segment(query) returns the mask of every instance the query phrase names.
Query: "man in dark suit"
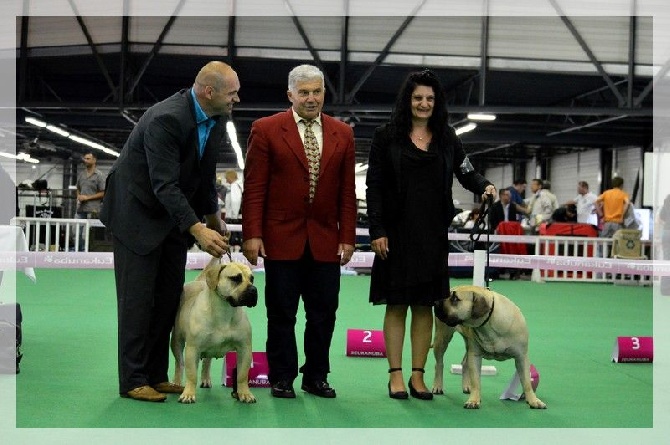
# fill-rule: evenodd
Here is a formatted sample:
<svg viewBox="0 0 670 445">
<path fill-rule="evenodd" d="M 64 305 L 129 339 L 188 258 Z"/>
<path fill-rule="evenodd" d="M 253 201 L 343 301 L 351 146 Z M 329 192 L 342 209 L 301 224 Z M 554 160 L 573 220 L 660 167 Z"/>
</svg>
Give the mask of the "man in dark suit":
<svg viewBox="0 0 670 445">
<path fill-rule="evenodd" d="M 231 113 L 234 104 L 239 102 L 238 91 L 240 86 L 237 74 L 224 62 L 210 62 L 201 69 L 190 89 L 181 91 L 148 109 L 131 133 L 119 157 L 109 172 L 101 216 L 101 220 L 112 233 L 118 310 L 118 345 L 119 391 L 121 396 L 144 401 L 164 401 L 167 393 L 181 393 L 183 387 L 168 383 L 169 337 L 174 321 L 184 280 L 187 250 L 195 239 L 203 250 L 219 258 L 228 248 L 218 211 L 215 171 L 218 150 L 224 136 L 225 120 Z M 204 217 L 207 225 L 200 223 Z"/>
<path fill-rule="evenodd" d="M 511 197 L 509 189 L 502 188 L 499 192 L 499 200 L 497 201 L 491 206 L 490 214 L 491 222 L 490 226 L 494 232 L 495 231 L 499 223 L 505 221 L 517 221 L 517 212 L 515 203 L 511 202 Z"/>
<path fill-rule="evenodd" d="M 245 185 L 242 208 L 243 220 L 243 254 L 254 265 L 259 256 L 263 257 L 266 275 L 265 299 L 268 321 L 267 353 L 272 397 L 294 398 L 293 381 L 298 375 L 298 355 L 294 329 L 299 301 L 302 295 L 306 316 L 304 337 L 305 361 L 299 372 L 303 372 L 302 390 L 321 397 L 332 398 L 337 395 L 327 382 L 329 368 L 329 350 L 335 323 L 340 284 L 340 267 L 349 261 L 354 250 L 356 217 L 354 140 L 351 127 L 321 112 L 325 94 L 323 73 L 315 66 L 301 65 L 289 72 L 288 100 L 293 104 L 289 110 L 256 121 L 252 124 L 244 173 Z"/>
</svg>

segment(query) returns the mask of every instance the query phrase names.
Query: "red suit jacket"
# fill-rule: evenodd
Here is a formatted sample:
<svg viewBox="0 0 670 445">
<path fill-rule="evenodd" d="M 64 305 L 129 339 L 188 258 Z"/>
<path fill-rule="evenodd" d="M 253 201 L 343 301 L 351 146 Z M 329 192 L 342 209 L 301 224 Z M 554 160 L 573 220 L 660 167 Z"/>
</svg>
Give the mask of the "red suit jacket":
<svg viewBox="0 0 670 445">
<path fill-rule="evenodd" d="M 244 180 L 245 187 L 242 205 L 243 239 L 262 238 L 267 258 L 273 260 L 295 260 L 301 257 L 308 241 L 315 261 L 339 262 L 341 258 L 337 254 L 338 243 L 354 245 L 357 212 L 355 190 L 355 149 L 352 128 L 340 121 L 322 113 L 323 145 L 318 183 L 313 203 L 308 202 L 309 184 L 307 159 L 291 107 L 287 111 L 256 120 L 252 125 L 248 142 Z"/>
</svg>

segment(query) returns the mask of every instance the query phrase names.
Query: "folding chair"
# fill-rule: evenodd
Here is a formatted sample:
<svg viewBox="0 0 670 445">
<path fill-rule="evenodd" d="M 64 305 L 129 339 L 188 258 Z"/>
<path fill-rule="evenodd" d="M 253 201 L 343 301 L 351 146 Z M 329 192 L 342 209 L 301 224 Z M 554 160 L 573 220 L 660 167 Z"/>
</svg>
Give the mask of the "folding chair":
<svg viewBox="0 0 670 445">
<path fill-rule="evenodd" d="M 613 242 L 612 244 L 611 257 L 616 259 L 639 260 L 648 259 L 643 250 L 643 245 L 641 241 L 641 231 L 636 229 L 619 229 L 614 234 L 612 238 Z M 635 279 L 627 279 L 623 274 L 613 274 L 612 280 L 614 284 L 635 284 Z"/>
</svg>

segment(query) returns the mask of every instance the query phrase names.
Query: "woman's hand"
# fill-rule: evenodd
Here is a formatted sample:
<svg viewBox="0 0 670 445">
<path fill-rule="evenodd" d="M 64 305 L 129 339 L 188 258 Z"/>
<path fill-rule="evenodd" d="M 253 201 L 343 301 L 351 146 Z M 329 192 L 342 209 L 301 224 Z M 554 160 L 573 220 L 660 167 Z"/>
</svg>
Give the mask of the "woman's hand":
<svg viewBox="0 0 670 445">
<path fill-rule="evenodd" d="M 388 246 L 388 237 L 381 237 L 371 241 L 371 248 L 374 253 L 379 256 L 383 260 L 385 260 L 389 251 Z"/>
</svg>

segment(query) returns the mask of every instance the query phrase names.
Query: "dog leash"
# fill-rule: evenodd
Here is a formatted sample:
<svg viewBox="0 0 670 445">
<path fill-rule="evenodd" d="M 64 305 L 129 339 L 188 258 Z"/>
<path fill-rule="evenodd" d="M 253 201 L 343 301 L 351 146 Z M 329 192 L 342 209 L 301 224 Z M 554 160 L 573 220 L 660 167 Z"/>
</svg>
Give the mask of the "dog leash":
<svg viewBox="0 0 670 445">
<path fill-rule="evenodd" d="M 481 237 L 482 233 L 486 232 L 486 241 L 485 243 L 486 249 L 485 284 L 487 289 L 489 289 L 489 284 L 490 238 L 490 230 L 487 229 L 491 227 L 490 210 L 493 203 L 493 194 L 487 194 L 487 199 L 482 201 L 478 218 L 475 222 L 470 234 L 470 240 L 474 243 L 478 242 Z"/>
</svg>

